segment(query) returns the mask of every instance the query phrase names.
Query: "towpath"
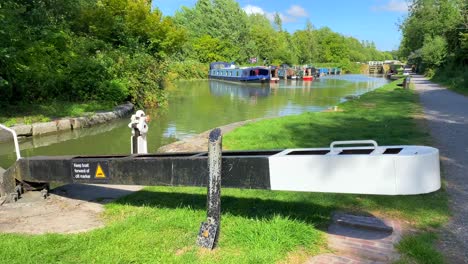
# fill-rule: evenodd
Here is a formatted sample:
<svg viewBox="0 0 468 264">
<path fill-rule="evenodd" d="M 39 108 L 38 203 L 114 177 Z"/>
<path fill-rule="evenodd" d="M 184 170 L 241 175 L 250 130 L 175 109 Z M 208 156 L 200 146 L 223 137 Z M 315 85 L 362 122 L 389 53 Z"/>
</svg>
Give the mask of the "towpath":
<svg viewBox="0 0 468 264">
<path fill-rule="evenodd" d="M 453 216 L 447 225 L 442 228 L 441 236 L 440 247 L 450 263 L 468 263 L 468 97 L 455 93 L 429 81 L 425 78 L 421 76 L 415 75 L 412 80 L 415 85 L 415 89 L 419 93 L 421 102 L 424 108 L 424 114 L 428 124 L 429 132 L 435 141 L 435 145 L 440 151 L 442 163 L 442 167 L 447 183 L 447 189 L 450 199 L 450 205 Z"/>
</svg>

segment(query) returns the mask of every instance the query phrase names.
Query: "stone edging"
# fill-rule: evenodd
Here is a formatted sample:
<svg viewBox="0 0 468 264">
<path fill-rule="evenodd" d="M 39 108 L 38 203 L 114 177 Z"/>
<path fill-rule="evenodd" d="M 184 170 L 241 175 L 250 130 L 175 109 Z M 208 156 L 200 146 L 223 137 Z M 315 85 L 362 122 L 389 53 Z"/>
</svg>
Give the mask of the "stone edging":
<svg viewBox="0 0 468 264">
<path fill-rule="evenodd" d="M 194 152 L 201 151 L 199 152 L 207 151 L 208 147 L 208 136 L 211 130 L 206 131 L 188 138 L 171 143 L 167 145 L 162 146 L 155 152 L 160 153 L 183 152 Z M 218 127 L 221 131 L 222 135 L 231 131 L 237 128 L 245 125 L 249 123 L 255 122 L 270 118 L 259 118 L 237 122 Z"/>
<path fill-rule="evenodd" d="M 87 117 L 63 118 L 48 122 L 42 122 L 25 125 L 17 125 L 10 127 L 16 132 L 18 137 L 27 137 L 46 134 L 62 131 L 79 129 L 107 122 L 111 120 L 123 117 L 133 111 L 134 105 L 128 102 L 128 103 L 115 107 L 113 111 L 103 112 L 99 112 Z M 0 142 L 11 140 L 11 135 L 4 135 L 0 135 Z"/>
</svg>

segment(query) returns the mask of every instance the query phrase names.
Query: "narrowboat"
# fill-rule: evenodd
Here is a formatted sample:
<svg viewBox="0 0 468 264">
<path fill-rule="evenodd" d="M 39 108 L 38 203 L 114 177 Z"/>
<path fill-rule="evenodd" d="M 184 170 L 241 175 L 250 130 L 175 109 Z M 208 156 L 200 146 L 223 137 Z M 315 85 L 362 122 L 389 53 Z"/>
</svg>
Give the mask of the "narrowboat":
<svg viewBox="0 0 468 264">
<path fill-rule="evenodd" d="M 331 74 L 330 73 L 328 68 L 318 68 L 317 71 L 317 76 L 321 77 L 327 75 Z"/>
<path fill-rule="evenodd" d="M 299 73 L 298 76 L 304 81 L 312 81 L 314 80 L 314 76 L 316 76 L 316 68 L 307 66 L 303 68 L 300 68 L 298 72 Z"/>
<path fill-rule="evenodd" d="M 286 64 L 282 64 L 284 65 L 281 65 L 279 70 L 278 73 L 278 77 L 281 79 L 296 79 L 296 71 L 288 65 Z"/>
<path fill-rule="evenodd" d="M 215 62 L 210 64 L 209 77 L 211 79 L 216 79 L 220 80 L 240 82 L 257 83 L 269 83 L 271 79 L 271 72 L 270 68 L 261 66 L 249 67 L 236 67 L 234 64 L 225 62 Z"/>
<path fill-rule="evenodd" d="M 271 66 L 269 67 L 270 71 L 270 82 L 273 83 L 278 83 L 280 78 L 279 77 L 279 68 L 275 66 Z"/>
</svg>

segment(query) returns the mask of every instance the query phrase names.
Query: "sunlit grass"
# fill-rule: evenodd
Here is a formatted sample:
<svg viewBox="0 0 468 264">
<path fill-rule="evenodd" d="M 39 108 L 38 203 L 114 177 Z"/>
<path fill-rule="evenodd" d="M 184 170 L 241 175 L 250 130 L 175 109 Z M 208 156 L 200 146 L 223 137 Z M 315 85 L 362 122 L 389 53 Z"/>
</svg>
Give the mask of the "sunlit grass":
<svg viewBox="0 0 468 264">
<path fill-rule="evenodd" d="M 222 188 L 222 209 L 221 232 L 218 248 L 213 251 L 203 250 L 194 245 L 200 224 L 206 217 L 206 188 L 172 187 L 146 187 L 145 189 L 107 205 L 103 218 L 107 223 L 106 227 L 82 234 L 66 235 L 0 235 L 0 261 L 12 263 L 183 263 L 273 263 L 286 260 L 295 255 L 299 256 L 299 262 L 326 249 L 326 241 L 323 230 L 328 226 L 333 211 L 340 210 L 399 218 L 429 234 L 449 218 L 446 192 L 440 191 L 430 194 L 406 196 L 386 196 L 319 193 L 287 192 Z M 311 113 L 267 120 L 245 126 L 224 137 L 224 144 L 231 149 L 260 149 L 298 147 L 324 147 L 334 140 L 365 139 L 375 139 L 381 144 L 426 144 L 430 142 L 428 135 L 416 124 L 414 116 L 420 111 L 416 95 L 411 91 L 403 90 L 394 83 L 339 106 L 343 112 Z M 418 262 L 431 254 L 437 257 L 438 253 L 432 248 L 420 251 L 425 245 L 419 237 L 417 239 L 405 238 L 399 247 L 405 259 Z"/>
<path fill-rule="evenodd" d="M 398 251 L 404 254 L 404 256 L 398 263 L 418 263 L 435 264 L 439 264 L 444 263 L 443 255 L 435 250 L 435 244 L 437 237 L 435 233 L 431 232 L 424 232 L 419 234 L 409 235 L 403 238 L 397 246 Z"/>
<path fill-rule="evenodd" d="M 310 113 L 261 121 L 238 128 L 224 137 L 224 145 L 231 149 L 272 149 L 318 147 L 327 147 L 332 141 L 343 140 L 374 139 L 381 145 L 398 145 L 402 144 L 415 145 L 430 145 L 431 140 L 428 133 L 424 131 L 418 116 L 421 116 L 421 107 L 418 102 L 418 97 L 413 90 L 406 90 L 397 85 L 401 80 L 389 84 L 372 92 L 365 94 L 361 98 L 344 103 L 339 106 L 340 112 Z M 399 249 L 405 258 L 417 263 L 439 263 L 440 255 L 435 248 L 426 244 L 434 240 L 424 241 L 426 236 L 433 236 L 436 229 L 446 222 L 449 216 L 448 201 L 446 191 L 442 190 L 431 194 L 411 196 L 404 196 L 322 195 L 324 200 L 334 201 L 340 205 L 341 209 L 370 212 L 377 212 L 385 216 L 402 218 L 425 233 L 406 238 L 401 242 Z M 425 262 L 424 259 L 434 256 L 434 262 Z M 315 193 L 313 197 L 321 195 Z"/>
<path fill-rule="evenodd" d="M 108 102 L 100 102 L 92 101 L 85 103 L 54 101 L 46 104 L 36 104 L 32 105 L 26 104 L 12 105 L 2 106 L 2 109 L 0 113 L 0 123 L 10 126 L 17 124 L 29 124 L 37 122 L 47 122 L 56 118 L 67 117 L 78 117 L 93 114 L 95 111 L 112 110 L 114 105 Z"/>
</svg>

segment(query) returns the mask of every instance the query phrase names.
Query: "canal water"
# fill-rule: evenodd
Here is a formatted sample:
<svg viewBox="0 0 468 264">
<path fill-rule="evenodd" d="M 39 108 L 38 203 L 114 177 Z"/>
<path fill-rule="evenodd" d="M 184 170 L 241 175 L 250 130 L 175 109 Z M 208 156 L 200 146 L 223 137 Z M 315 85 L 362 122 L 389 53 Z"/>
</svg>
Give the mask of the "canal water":
<svg viewBox="0 0 468 264">
<path fill-rule="evenodd" d="M 201 81 L 181 81 L 172 86 L 167 88 L 169 92 L 169 107 L 164 110 L 146 110 L 147 114 L 151 115 L 152 119 L 149 125 L 148 144 L 148 152 L 154 152 L 161 146 L 202 132 L 218 126 L 254 118 L 282 116 L 298 114 L 309 111 L 321 111 L 344 101 L 346 96 L 363 94 L 379 87 L 388 82 L 385 78 L 362 75 L 341 75 L 337 76 L 329 76 L 310 82 L 282 80 L 277 84 L 266 86 L 251 84 L 247 85 L 218 81 L 205 80 Z M 21 155 L 26 156 L 51 155 L 83 155 L 128 154 L 130 150 L 130 141 L 131 131 L 128 127 L 129 117 L 89 128 L 55 134 L 22 139 L 20 141 Z M 9 167 L 15 160 L 12 142 L 0 143 L 0 167 Z"/>
</svg>

